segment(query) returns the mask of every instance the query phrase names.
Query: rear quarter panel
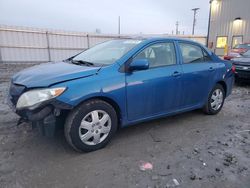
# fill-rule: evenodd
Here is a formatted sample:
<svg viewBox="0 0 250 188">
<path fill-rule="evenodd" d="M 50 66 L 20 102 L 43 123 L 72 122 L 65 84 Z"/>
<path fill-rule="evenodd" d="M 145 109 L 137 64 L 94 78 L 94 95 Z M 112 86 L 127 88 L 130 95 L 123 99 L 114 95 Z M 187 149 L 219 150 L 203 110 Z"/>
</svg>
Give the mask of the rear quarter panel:
<svg viewBox="0 0 250 188">
<path fill-rule="evenodd" d="M 232 71 L 232 63 L 230 61 L 226 61 L 222 60 L 215 55 L 213 54 L 212 56 L 214 65 L 216 69 L 213 80 L 214 81 L 214 85 L 213 86 L 217 83 L 220 82 L 224 82 L 226 85 L 226 97 L 230 95 L 231 94 L 234 82 L 234 73 Z M 212 91 L 212 88 L 211 89 Z"/>
</svg>

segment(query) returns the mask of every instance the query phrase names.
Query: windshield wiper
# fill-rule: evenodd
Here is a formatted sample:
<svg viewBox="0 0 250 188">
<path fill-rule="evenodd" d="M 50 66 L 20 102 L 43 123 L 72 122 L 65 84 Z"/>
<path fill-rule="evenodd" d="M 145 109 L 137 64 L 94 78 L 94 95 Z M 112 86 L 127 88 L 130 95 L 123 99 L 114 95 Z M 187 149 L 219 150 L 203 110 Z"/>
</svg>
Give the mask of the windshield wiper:
<svg viewBox="0 0 250 188">
<path fill-rule="evenodd" d="M 82 65 L 90 66 L 94 66 L 94 63 L 82 60 L 71 60 L 71 61 L 73 64 Z"/>
</svg>

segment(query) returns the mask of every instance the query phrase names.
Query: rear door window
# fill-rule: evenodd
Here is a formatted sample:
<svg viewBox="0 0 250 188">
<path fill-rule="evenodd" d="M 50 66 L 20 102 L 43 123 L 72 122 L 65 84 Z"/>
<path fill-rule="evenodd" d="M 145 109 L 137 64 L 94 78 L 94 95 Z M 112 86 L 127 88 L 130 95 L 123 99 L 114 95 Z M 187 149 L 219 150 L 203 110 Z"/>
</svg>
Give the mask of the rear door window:
<svg viewBox="0 0 250 188">
<path fill-rule="evenodd" d="M 210 59 L 209 55 L 200 47 L 197 45 L 195 45 L 187 43 L 179 43 L 183 60 L 184 65 L 185 64 L 190 63 L 197 63 L 209 61 Z"/>
</svg>

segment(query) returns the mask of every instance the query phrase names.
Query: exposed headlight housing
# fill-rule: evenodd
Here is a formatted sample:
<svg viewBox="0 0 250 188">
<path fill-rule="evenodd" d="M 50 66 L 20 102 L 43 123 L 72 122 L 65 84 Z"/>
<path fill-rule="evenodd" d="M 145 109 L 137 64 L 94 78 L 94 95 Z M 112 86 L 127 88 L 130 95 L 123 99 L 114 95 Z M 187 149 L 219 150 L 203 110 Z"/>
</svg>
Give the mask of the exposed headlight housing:
<svg viewBox="0 0 250 188">
<path fill-rule="evenodd" d="M 58 88 L 40 89 L 36 89 L 28 91 L 22 94 L 19 98 L 17 103 L 16 108 L 19 109 L 27 107 L 31 107 L 35 105 L 39 104 L 43 102 L 54 98 L 59 96 L 60 95 L 64 92 L 66 88 L 65 87 L 62 87 Z"/>
</svg>

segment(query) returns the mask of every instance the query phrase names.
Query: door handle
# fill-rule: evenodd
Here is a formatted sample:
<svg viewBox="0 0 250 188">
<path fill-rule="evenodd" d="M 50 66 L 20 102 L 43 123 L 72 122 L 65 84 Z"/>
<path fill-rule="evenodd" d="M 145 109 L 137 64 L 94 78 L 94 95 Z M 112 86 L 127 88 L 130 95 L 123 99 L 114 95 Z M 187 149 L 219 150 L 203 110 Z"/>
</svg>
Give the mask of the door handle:
<svg viewBox="0 0 250 188">
<path fill-rule="evenodd" d="M 175 71 L 172 75 L 172 76 L 177 77 L 181 75 L 181 73 L 177 71 Z"/>
<path fill-rule="evenodd" d="M 216 70 L 212 67 L 210 67 L 209 70 L 209 71 L 213 72 L 211 71 L 215 71 Z"/>
</svg>

